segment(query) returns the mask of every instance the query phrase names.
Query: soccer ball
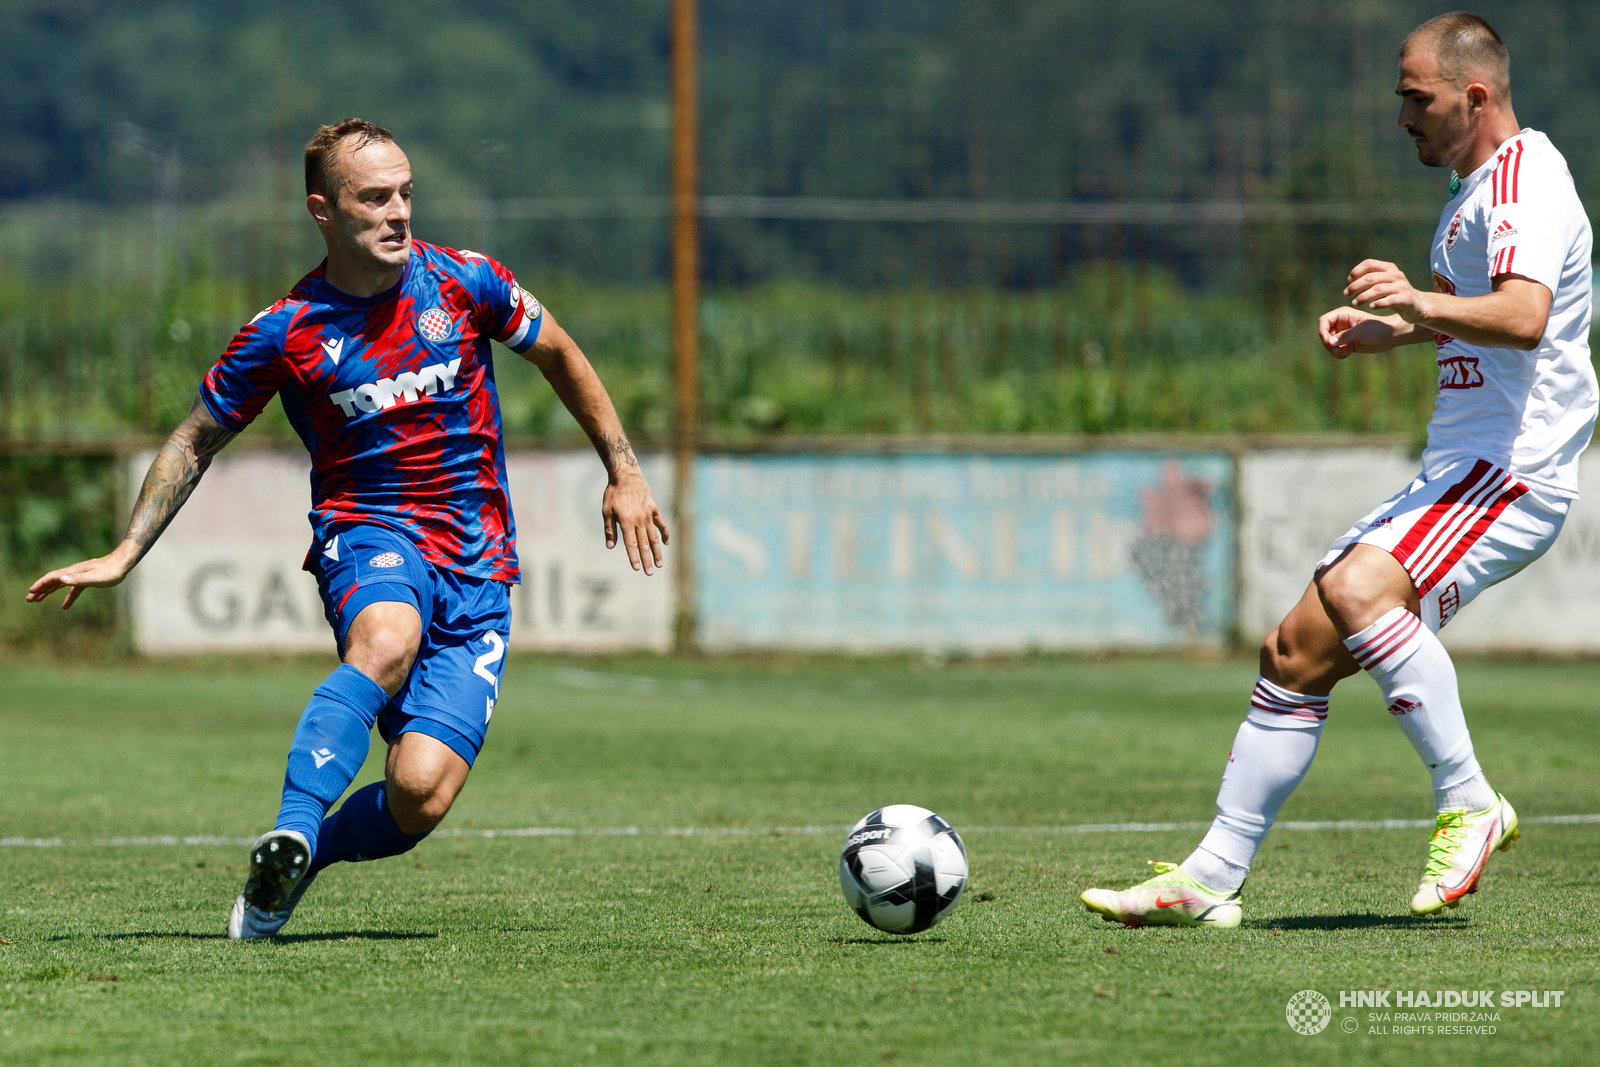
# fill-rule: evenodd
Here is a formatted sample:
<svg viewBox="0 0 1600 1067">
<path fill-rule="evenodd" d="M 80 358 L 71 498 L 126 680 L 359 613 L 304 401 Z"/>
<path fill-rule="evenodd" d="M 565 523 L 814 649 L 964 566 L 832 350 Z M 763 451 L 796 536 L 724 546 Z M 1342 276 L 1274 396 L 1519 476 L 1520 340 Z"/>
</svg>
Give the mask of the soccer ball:
<svg viewBox="0 0 1600 1067">
<path fill-rule="evenodd" d="M 841 856 L 839 874 L 845 901 L 868 924 L 887 933 L 919 934 L 937 924 L 959 899 L 969 873 L 964 845 L 953 827 L 934 812 L 912 805 L 889 805 L 862 818 L 848 834 Z"/>
</svg>

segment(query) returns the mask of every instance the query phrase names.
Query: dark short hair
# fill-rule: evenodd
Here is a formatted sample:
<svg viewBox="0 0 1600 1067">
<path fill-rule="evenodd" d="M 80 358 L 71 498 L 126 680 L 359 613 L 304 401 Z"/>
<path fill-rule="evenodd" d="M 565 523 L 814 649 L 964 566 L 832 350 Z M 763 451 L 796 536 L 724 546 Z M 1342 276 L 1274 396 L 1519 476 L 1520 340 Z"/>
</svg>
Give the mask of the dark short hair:
<svg viewBox="0 0 1600 1067">
<path fill-rule="evenodd" d="M 1418 26 L 1406 39 L 1401 50 L 1402 56 L 1414 46 L 1428 47 L 1438 60 L 1441 75 L 1459 86 L 1465 84 L 1464 77 L 1470 70 L 1488 75 L 1498 93 L 1510 97 L 1510 65 L 1509 52 L 1502 38 L 1484 18 L 1468 11 L 1453 11 L 1435 17 Z"/>
<path fill-rule="evenodd" d="M 338 191 L 335 172 L 337 150 L 345 139 L 353 137 L 357 139 L 351 150 L 357 150 L 375 142 L 394 142 L 390 130 L 363 119 L 352 117 L 319 128 L 306 145 L 304 157 L 306 194 L 336 195 Z"/>
</svg>

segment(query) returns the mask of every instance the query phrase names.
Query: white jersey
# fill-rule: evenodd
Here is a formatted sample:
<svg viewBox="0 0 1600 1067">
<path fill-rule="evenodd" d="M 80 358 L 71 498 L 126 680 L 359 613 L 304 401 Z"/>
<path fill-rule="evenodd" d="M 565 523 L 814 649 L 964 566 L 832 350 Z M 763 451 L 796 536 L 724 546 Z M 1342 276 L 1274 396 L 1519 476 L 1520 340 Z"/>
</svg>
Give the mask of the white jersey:
<svg viewBox="0 0 1600 1067">
<path fill-rule="evenodd" d="M 1590 441 L 1600 395 L 1588 345 L 1592 297 L 1591 228 L 1564 159 L 1544 134 L 1527 128 L 1501 145 L 1494 156 L 1466 178 L 1442 213 L 1431 256 L 1434 290 L 1463 297 L 1487 296 L 1497 275 L 1515 274 L 1543 284 L 1553 294 L 1548 323 L 1538 347 L 1531 351 L 1474 345 L 1437 333 L 1439 389 L 1422 462 L 1428 477 L 1464 459 L 1487 459 L 1538 491 L 1564 499 L 1578 496 L 1578 457 Z"/>
</svg>

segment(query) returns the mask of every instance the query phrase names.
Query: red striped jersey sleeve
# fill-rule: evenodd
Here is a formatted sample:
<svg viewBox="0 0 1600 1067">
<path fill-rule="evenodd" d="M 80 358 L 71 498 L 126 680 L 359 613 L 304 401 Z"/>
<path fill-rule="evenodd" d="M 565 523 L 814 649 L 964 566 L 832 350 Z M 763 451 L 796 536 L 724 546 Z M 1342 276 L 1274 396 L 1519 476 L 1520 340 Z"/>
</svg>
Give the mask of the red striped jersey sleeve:
<svg viewBox="0 0 1600 1067">
<path fill-rule="evenodd" d="M 1505 143 L 1497 153 L 1491 179 L 1491 204 L 1488 220 L 1488 274 L 1491 280 L 1510 274 L 1537 281 L 1556 294 L 1572 242 L 1571 225 L 1571 182 L 1564 167 L 1535 148 L 1529 149 L 1520 136 Z"/>
<path fill-rule="evenodd" d="M 468 253 L 467 283 L 477 307 L 480 331 L 519 353 L 525 353 L 537 340 L 543 319 L 543 305 L 530 293 L 520 287 L 510 270 L 496 260 L 474 253 Z"/>
</svg>

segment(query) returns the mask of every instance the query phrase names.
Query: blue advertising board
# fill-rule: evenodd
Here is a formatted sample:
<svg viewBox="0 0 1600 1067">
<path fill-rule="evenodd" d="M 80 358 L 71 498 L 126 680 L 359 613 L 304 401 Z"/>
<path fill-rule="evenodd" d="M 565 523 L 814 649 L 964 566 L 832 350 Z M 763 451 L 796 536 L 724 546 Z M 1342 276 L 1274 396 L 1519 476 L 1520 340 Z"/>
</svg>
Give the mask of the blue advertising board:
<svg viewBox="0 0 1600 1067">
<path fill-rule="evenodd" d="M 696 471 L 697 595 L 700 640 L 706 648 L 917 649 L 978 652 L 1033 648 L 1153 647 L 1222 642 L 1233 615 L 1233 463 L 1227 454 L 1096 453 L 1070 456 L 914 455 L 846 456 L 703 456 Z"/>
</svg>

